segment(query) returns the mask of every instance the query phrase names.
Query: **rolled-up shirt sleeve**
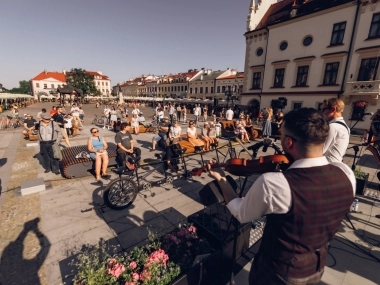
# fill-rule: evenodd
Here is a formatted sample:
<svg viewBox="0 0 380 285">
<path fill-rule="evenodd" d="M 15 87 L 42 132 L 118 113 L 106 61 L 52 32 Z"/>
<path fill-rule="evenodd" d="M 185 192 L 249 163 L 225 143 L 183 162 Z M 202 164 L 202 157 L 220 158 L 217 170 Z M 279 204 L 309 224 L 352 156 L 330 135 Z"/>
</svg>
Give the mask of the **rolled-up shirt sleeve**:
<svg viewBox="0 0 380 285">
<path fill-rule="evenodd" d="M 233 216 L 243 223 L 249 222 L 268 214 L 282 214 L 287 213 L 290 209 L 292 201 L 291 200 L 291 191 L 288 182 L 282 173 L 268 173 L 260 176 L 251 187 L 244 198 L 236 198 L 229 202 L 227 206 Z"/>
</svg>

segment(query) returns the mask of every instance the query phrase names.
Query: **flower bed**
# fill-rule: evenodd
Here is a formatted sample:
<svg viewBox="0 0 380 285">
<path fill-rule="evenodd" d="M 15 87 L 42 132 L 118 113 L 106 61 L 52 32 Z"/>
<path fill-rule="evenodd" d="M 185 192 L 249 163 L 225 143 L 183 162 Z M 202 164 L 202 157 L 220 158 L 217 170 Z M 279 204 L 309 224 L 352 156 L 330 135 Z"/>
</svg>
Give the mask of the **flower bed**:
<svg viewBox="0 0 380 285">
<path fill-rule="evenodd" d="M 196 228 L 191 225 L 180 225 L 178 228 L 158 238 L 150 232 L 148 244 L 140 248 L 136 247 L 130 252 L 112 256 L 106 253 L 105 247 L 96 248 L 79 254 L 77 264 L 78 272 L 74 280 L 74 284 L 79 285 L 95 285 L 99 284 L 116 285 L 146 285 L 155 284 L 159 285 L 172 284 L 181 275 L 189 271 L 193 266 L 194 261 L 197 256 L 206 256 L 214 251 L 206 240 L 198 237 Z"/>
</svg>

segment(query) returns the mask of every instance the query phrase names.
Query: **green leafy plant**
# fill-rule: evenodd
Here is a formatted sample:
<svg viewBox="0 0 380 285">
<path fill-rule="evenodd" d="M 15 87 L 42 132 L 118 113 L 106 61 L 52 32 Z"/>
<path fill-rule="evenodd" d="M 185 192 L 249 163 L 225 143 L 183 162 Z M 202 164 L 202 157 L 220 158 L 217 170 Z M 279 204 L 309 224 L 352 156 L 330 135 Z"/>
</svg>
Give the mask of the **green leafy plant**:
<svg viewBox="0 0 380 285">
<path fill-rule="evenodd" d="M 354 171 L 355 178 L 360 179 L 366 179 L 367 175 L 367 173 L 362 171 L 360 167 L 357 167 Z"/>
</svg>

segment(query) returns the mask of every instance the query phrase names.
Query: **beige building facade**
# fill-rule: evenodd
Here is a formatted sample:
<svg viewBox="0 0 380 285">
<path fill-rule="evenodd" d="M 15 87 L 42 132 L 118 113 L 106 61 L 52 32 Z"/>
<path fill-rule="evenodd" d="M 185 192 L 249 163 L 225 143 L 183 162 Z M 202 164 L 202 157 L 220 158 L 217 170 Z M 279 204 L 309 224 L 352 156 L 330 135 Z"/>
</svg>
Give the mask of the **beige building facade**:
<svg viewBox="0 0 380 285">
<path fill-rule="evenodd" d="M 352 114 L 359 111 L 353 109 L 353 103 L 364 98 L 368 101 L 368 106 L 362 113 L 372 110 L 371 106 L 377 105 L 377 95 L 379 91 L 379 87 L 376 62 L 379 56 L 380 38 L 376 33 L 380 26 L 380 16 L 376 16 L 380 9 L 380 4 L 375 1 L 364 1 L 358 5 L 357 1 L 342 0 L 332 1 L 307 1 L 285 0 L 270 6 L 254 30 L 249 31 L 245 34 L 246 40 L 245 73 L 243 91 L 241 98 L 243 105 L 250 105 L 256 108 L 274 107 L 285 112 L 301 107 L 310 107 L 319 108 L 324 98 L 337 97 L 343 98 L 346 104 L 344 115 L 346 120 L 353 119 Z M 363 78 L 371 77 L 374 84 L 360 84 Z M 364 71 L 368 67 L 372 68 L 373 77 Z M 363 127 L 367 123 L 357 125 Z M 373 34 L 369 36 L 371 29 Z"/>
</svg>

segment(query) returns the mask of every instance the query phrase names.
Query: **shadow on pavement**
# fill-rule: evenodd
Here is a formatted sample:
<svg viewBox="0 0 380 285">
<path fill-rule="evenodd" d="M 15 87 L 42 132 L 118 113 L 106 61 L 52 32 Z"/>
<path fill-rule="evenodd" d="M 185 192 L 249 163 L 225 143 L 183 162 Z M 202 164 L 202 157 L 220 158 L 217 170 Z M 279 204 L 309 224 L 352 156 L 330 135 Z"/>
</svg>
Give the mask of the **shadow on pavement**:
<svg viewBox="0 0 380 285">
<path fill-rule="evenodd" d="M 0 161 L 0 167 L 4 166 L 7 162 L 7 158 L 1 158 Z"/>
<path fill-rule="evenodd" d="M 0 284 L 6 285 L 19 284 L 41 284 L 38 271 L 39 271 L 50 249 L 50 243 L 44 234 L 39 230 L 38 225 L 41 219 L 37 218 L 25 223 L 22 231 L 16 239 L 7 245 L 2 254 L 0 265 Z M 30 233 L 34 234 L 36 239 L 38 239 L 39 245 L 37 249 L 31 243 L 29 235 Z M 25 252 L 25 247 L 30 247 L 29 252 Z"/>
</svg>

